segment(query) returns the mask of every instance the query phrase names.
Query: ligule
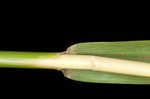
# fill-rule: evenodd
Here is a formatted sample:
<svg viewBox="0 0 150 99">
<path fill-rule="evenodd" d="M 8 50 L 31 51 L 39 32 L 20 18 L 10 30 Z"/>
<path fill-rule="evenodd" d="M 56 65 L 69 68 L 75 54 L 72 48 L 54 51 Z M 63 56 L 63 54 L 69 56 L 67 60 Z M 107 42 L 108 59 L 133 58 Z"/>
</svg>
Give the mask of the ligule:
<svg viewBox="0 0 150 99">
<path fill-rule="evenodd" d="M 116 58 L 120 59 L 137 61 L 142 62 L 150 63 L 150 40 L 147 40 L 143 41 L 137 41 L 111 42 L 98 42 L 86 43 L 82 43 L 76 44 L 70 47 L 69 48 L 67 51 L 68 54 L 87 55 L 103 56 L 104 57 Z M 122 74 L 113 73 L 96 71 L 86 70 L 77 70 L 73 69 L 75 70 L 66 70 L 66 72 L 67 72 L 65 76 L 71 79 L 81 81 L 87 82 L 102 83 L 110 83 L 127 84 L 150 84 L 150 78 L 148 77 L 135 76 Z"/>
</svg>

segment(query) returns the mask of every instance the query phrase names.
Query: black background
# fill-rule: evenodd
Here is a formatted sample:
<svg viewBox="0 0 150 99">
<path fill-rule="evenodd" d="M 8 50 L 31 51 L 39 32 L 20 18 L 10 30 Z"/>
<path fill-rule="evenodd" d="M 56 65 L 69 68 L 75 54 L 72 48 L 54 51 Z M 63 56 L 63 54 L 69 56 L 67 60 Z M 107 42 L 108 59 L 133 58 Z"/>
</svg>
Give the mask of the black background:
<svg viewBox="0 0 150 99">
<path fill-rule="evenodd" d="M 135 20 L 130 21 L 125 18 L 123 19 L 121 18 L 117 20 L 111 17 L 107 16 L 100 17 L 96 17 L 97 15 L 92 16 L 96 16 L 87 18 L 87 15 L 83 16 L 81 14 L 77 15 L 70 12 L 69 15 L 64 12 L 62 13 L 53 13 L 49 10 L 45 10 L 39 11 L 27 9 L 16 10 L 8 9 L 2 16 L 1 20 L 0 39 L 0 50 L 19 51 L 29 51 L 52 52 L 58 52 L 65 51 L 67 47 L 73 44 L 81 42 L 112 41 L 121 41 L 144 40 L 149 40 L 149 31 L 145 28 L 147 27 Z M 3 92 L 10 93 L 14 92 L 25 95 L 34 93 L 37 95 L 43 93 L 47 95 L 56 93 L 60 94 L 62 92 L 67 93 L 71 91 L 70 89 L 77 89 L 75 93 L 77 93 L 83 89 L 86 89 L 86 91 L 93 92 L 96 88 L 101 95 L 105 93 L 109 94 L 111 93 L 116 94 L 120 92 L 128 94 L 135 92 L 133 91 L 139 92 L 150 88 L 150 85 L 130 85 L 108 84 L 101 84 L 87 83 L 75 81 L 65 78 L 61 72 L 53 70 L 43 70 L 21 69 L 14 69 L 0 68 L 0 87 Z M 52 91 L 56 90 L 56 92 Z"/>
</svg>

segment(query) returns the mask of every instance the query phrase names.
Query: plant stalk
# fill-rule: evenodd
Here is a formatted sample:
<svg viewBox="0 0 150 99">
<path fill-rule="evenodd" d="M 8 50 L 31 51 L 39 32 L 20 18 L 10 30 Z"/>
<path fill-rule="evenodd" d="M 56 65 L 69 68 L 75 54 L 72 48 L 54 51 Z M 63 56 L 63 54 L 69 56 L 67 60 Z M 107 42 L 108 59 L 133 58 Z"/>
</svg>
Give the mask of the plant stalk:
<svg viewBox="0 0 150 99">
<path fill-rule="evenodd" d="M 1 51 L 0 54 L 0 67 L 17 68 L 38 68 L 55 69 L 60 70 L 67 69 L 71 69 L 88 70 L 99 71 L 117 73 L 131 75 L 142 76 L 146 77 L 150 77 L 150 63 L 138 62 L 136 61 L 124 60 L 112 58 L 101 57 L 89 55 L 73 55 L 57 53 L 49 53 L 31 52 L 13 52 Z"/>
</svg>

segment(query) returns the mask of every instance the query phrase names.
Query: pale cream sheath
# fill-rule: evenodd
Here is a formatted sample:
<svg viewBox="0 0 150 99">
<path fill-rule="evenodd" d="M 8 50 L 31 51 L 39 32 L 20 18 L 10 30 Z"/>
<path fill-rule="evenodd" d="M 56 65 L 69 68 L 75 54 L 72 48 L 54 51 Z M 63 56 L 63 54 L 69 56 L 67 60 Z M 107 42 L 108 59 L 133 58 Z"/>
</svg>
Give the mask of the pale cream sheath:
<svg viewBox="0 0 150 99">
<path fill-rule="evenodd" d="M 117 73 L 133 75 L 141 76 L 150 77 L 150 63 L 139 62 L 135 61 L 124 60 L 111 58 L 101 57 L 96 56 L 82 55 L 69 55 L 65 54 L 67 55 L 62 55 L 52 58 L 45 60 L 41 60 L 37 63 L 40 65 L 40 64 L 47 67 L 55 69 L 79 69 L 88 70 L 101 71 Z"/>
</svg>

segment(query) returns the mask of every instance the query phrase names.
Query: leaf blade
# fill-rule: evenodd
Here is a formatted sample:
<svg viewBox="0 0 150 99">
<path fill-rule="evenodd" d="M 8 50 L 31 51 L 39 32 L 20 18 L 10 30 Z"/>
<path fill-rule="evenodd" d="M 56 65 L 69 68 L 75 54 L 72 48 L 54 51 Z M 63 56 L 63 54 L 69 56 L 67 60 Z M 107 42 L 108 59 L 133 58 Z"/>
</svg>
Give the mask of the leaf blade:
<svg viewBox="0 0 150 99">
<path fill-rule="evenodd" d="M 67 52 L 70 54 L 88 55 L 92 55 L 99 56 L 115 58 L 122 59 L 137 61 L 145 62 L 150 63 L 150 40 L 146 40 L 144 41 L 136 41 L 118 42 L 103 42 L 81 43 L 71 46 Z M 150 78 L 148 77 L 143 77 L 127 75 L 119 74 L 115 73 L 101 72 L 92 71 L 82 70 L 71 70 L 69 77 L 67 74 L 66 76 L 71 79 L 80 81 L 96 83 L 109 83 L 128 84 L 150 84 Z"/>
</svg>

